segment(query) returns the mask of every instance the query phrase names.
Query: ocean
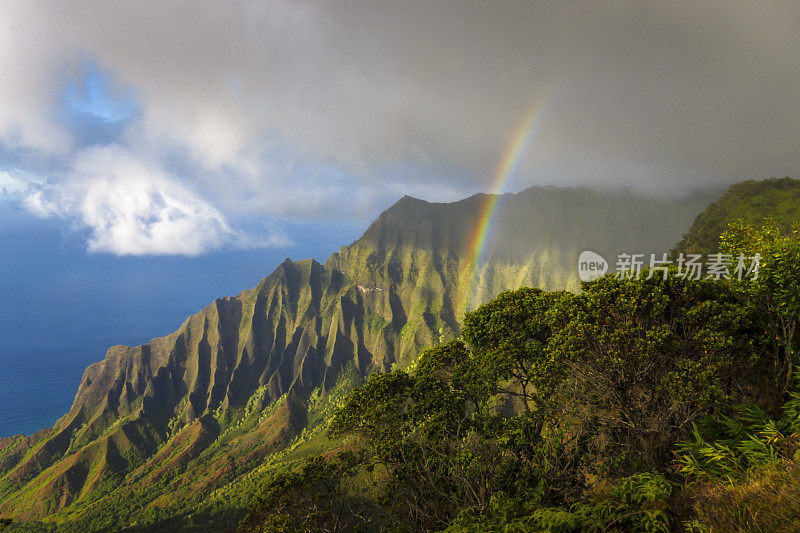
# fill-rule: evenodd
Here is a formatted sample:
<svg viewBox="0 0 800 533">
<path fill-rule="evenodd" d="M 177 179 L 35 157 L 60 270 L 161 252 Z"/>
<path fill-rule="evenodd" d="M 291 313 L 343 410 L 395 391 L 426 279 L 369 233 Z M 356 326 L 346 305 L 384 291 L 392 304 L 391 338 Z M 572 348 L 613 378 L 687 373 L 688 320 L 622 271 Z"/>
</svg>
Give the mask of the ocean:
<svg viewBox="0 0 800 533">
<path fill-rule="evenodd" d="M 64 231 L 64 221 L 38 219 L 22 211 L 9 202 L 0 202 L 0 436 L 28 434 L 52 425 L 71 405 L 85 366 L 103 359 L 107 349 L 115 344 L 138 345 L 176 330 L 187 316 L 198 311 L 218 297 L 235 295 L 254 286 L 288 256 L 294 259 L 314 258 L 322 262 L 333 252 L 355 240 L 365 228 L 354 224 L 313 223 L 288 225 L 284 228 L 297 245 L 284 249 L 225 250 L 198 257 L 121 257 L 86 253 L 84 236 L 78 231 Z"/>
</svg>

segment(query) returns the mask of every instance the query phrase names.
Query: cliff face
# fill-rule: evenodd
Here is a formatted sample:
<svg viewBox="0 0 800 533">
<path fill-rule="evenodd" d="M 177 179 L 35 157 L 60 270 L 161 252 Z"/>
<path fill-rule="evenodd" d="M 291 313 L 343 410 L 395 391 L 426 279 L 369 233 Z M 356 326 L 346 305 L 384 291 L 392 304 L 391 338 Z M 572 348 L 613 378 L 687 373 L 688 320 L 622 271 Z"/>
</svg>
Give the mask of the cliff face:
<svg viewBox="0 0 800 533">
<path fill-rule="evenodd" d="M 249 409 L 259 412 L 290 391 L 294 397 L 305 398 L 318 387 L 323 393 L 337 382 L 338 374 L 349 364 L 360 375 L 389 368 L 402 346 L 398 332 L 405 324 L 393 314 L 388 291 L 370 291 L 346 281 L 343 275 L 312 260 L 293 262 L 287 260 L 259 285 L 232 298 L 219 299 L 186 320 L 176 332 L 138 347 L 116 346 L 109 350 L 104 360 L 86 368 L 70 412 L 60 419 L 37 447 L 30 447 L 16 462 L 7 458 L 6 490 L 22 485 L 29 487 L 43 479 L 48 488 L 35 492 L 36 498 L 7 499 L 0 509 L 26 517 L 41 516 L 70 503 L 72 498 L 108 474 L 127 472 L 154 455 L 176 429 L 189 428 L 199 420 L 205 435 L 216 433 L 214 418 L 246 407 L 253 394 L 259 393 Z M 281 422 L 296 419 L 284 429 L 288 433 L 302 427 L 302 407 L 295 405 Z M 203 448 L 195 445 L 190 454 L 196 455 Z M 39 504 L 42 498 L 51 502 L 44 508 Z"/>
<path fill-rule="evenodd" d="M 84 372 L 72 409 L 51 428 L 30 437 L 0 438 L 0 514 L 30 519 L 50 516 L 69 521 L 93 512 L 121 512 L 127 496 L 143 500 L 142 509 L 173 505 L 161 488 L 168 480 L 179 480 L 170 491 L 191 502 L 246 479 L 269 459 L 294 448 L 299 439 L 313 440 L 341 396 L 371 373 L 409 364 L 421 348 L 457 334 L 468 292 L 474 306 L 507 289 L 530 284 L 550 289 L 577 289 L 576 259 L 584 248 L 604 254 L 613 267 L 614 254 L 622 251 L 665 252 L 711 198 L 706 193 L 679 200 L 652 200 L 624 192 L 599 192 L 586 189 L 535 188 L 515 195 L 505 195 L 493 224 L 492 241 L 474 279 L 468 274 L 468 245 L 486 197 L 480 194 L 452 204 L 433 204 L 406 196 L 380 216 L 358 241 L 332 255 L 323 265 L 311 260 L 293 262 L 288 259 L 254 288 L 233 297 L 219 299 L 186 320 L 176 332 L 138 347 L 116 346 Z"/>
<path fill-rule="evenodd" d="M 421 303 L 430 301 L 429 295 L 443 307 L 442 319 L 456 329 L 467 302 L 470 309 L 492 298 L 501 291 L 525 285 L 551 289 L 577 290 L 580 284 L 577 272 L 578 257 L 583 250 L 591 250 L 603 255 L 614 269 L 616 255 L 621 252 L 658 253 L 668 252 L 694 217 L 716 198 L 717 191 L 698 192 L 688 197 L 669 199 L 654 199 L 622 190 L 600 191 L 588 188 L 535 187 L 516 194 L 503 195 L 491 220 L 488 244 L 473 276 L 469 276 L 468 253 L 473 232 L 488 195 L 478 195 L 453 203 L 437 204 L 406 197 L 383 213 L 356 243 L 333 255 L 325 264 L 369 284 L 390 282 L 404 302 L 411 304 L 409 318 L 418 319 L 427 311 Z"/>
</svg>

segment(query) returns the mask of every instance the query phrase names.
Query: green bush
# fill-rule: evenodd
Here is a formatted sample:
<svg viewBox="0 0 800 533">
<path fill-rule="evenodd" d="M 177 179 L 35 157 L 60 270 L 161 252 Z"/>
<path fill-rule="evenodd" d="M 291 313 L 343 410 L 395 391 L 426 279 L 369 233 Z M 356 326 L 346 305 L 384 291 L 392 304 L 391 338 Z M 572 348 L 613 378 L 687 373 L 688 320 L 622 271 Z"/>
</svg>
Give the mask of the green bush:
<svg viewBox="0 0 800 533">
<path fill-rule="evenodd" d="M 464 509 L 446 530 L 451 533 L 460 532 L 477 532 L 537 531 L 557 533 L 618 531 L 669 532 L 674 521 L 666 510 L 666 502 L 672 491 L 670 483 L 660 475 L 641 473 L 622 479 L 605 495 L 598 495 L 568 507 L 543 507 L 530 503 L 501 498 L 493 499 L 488 509 L 483 514 L 472 508 Z"/>
</svg>

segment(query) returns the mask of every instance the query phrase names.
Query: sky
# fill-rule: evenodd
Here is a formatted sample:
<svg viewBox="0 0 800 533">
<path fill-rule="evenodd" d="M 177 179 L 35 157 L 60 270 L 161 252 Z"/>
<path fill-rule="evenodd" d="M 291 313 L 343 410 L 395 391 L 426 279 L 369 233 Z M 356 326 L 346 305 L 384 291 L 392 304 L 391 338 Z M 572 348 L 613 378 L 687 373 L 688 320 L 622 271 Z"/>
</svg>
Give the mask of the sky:
<svg viewBox="0 0 800 533">
<path fill-rule="evenodd" d="M 118 256 L 199 256 L 221 250 L 290 249 L 308 236 L 296 224 L 350 223 L 360 227 L 405 193 L 433 201 L 448 201 L 486 190 L 520 120 L 536 105 L 536 131 L 506 186 L 511 191 L 534 185 L 612 184 L 660 194 L 679 194 L 692 187 L 771 177 L 798 176 L 800 121 L 800 3 L 736 1 L 583 2 L 437 1 L 230 1 L 125 1 L 41 2 L 33 0 L 0 0 L 0 198 L 36 219 L 50 219 L 81 240 L 85 253 Z"/>
</svg>

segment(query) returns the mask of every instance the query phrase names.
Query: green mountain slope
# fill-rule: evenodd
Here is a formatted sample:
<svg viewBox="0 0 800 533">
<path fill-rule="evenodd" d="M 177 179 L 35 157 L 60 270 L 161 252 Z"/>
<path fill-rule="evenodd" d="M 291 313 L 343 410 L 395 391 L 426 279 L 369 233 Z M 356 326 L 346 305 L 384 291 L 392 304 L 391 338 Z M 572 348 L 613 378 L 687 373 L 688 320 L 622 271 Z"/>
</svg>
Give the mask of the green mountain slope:
<svg viewBox="0 0 800 533">
<path fill-rule="evenodd" d="M 728 224 L 740 219 L 760 225 L 766 217 L 772 217 L 782 229 L 787 230 L 795 223 L 800 222 L 800 180 L 784 178 L 759 181 L 746 181 L 732 185 L 722 196 L 697 216 L 689 230 L 675 248 L 674 253 L 693 253 L 706 254 L 718 251 L 719 237 L 727 228 Z"/>
<path fill-rule="evenodd" d="M 50 429 L 31 435 L 0 439 L 0 515 L 70 524 L 83 531 L 132 524 L 207 523 L 211 520 L 234 520 L 272 471 L 307 454 L 336 446 L 324 438 L 324 426 L 340 397 L 371 373 L 411 364 L 420 349 L 457 334 L 464 309 L 489 300 L 502 290 L 530 285 L 551 289 L 577 289 L 577 257 L 584 248 L 600 252 L 614 266 L 614 254 L 625 251 L 665 253 L 714 195 L 708 192 L 671 200 L 658 200 L 623 191 L 597 191 L 586 188 L 535 188 L 500 198 L 501 208 L 493 221 L 490 245 L 474 276 L 469 272 L 470 241 L 487 196 L 477 195 L 458 202 L 438 205 L 406 196 L 382 214 L 358 241 L 332 255 L 325 263 L 287 260 L 257 286 L 234 297 L 219 299 L 186 320 L 176 332 L 138 347 L 116 346 L 85 371 L 71 410 Z"/>
</svg>

